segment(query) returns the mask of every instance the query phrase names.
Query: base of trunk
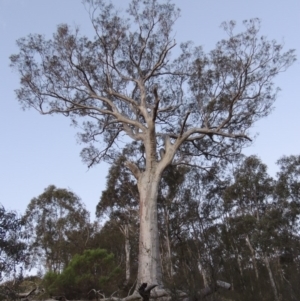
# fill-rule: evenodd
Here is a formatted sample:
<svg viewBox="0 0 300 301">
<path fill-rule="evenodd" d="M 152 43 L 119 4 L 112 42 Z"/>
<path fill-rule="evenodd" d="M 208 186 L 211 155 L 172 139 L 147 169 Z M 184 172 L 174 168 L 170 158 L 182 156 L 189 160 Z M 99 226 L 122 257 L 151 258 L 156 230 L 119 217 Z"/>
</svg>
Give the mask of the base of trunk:
<svg viewBox="0 0 300 301">
<path fill-rule="evenodd" d="M 210 286 L 199 290 L 196 294 L 195 293 L 192 299 L 187 293 L 180 291 L 171 292 L 166 289 L 157 289 L 151 292 L 151 290 L 158 285 L 148 285 L 144 282 L 139 289 L 139 291 L 127 297 L 121 299 L 114 297 L 107 298 L 98 300 L 101 301 L 107 301 L 111 300 L 116 301 L 129 301 L 140 300 L 147 301 L 151 300 L 160 301 L 172 301 L 176 296 L 176 300 L 180 299 L 182 301 L 198 300 L 202 300 L 206 297 L 216 292 L 218 288 L 222 288 L 228 290 L 232 289 L 229 283 L 222 281 L 217 281 L 214 287 Z"/>
</svg>

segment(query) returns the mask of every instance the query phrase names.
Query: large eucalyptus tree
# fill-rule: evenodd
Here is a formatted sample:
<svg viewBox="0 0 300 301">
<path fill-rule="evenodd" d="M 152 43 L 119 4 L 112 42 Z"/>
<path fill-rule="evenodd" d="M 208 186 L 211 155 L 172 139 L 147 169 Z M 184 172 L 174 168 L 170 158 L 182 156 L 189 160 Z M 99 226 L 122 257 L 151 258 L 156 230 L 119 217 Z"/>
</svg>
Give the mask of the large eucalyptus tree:
<svg viewBox="0 0 300 301">
<path fill-rule="evenodd" d="M 111 161 L 117 157 L 125 141 L 118 138 L 126 135 L 132 150 L 127 156 L 127 166 L 137 180 L 139 194 L 140 222 L 138 283 L 146 282 L 162 285 L 157 222 L 157 201 L 158 187 L 163 170 L 170 164 L 190 164 L 202 166 L 207 159 L 218 160 L 230 157 L 251 141 L 248 131 L 255 121 L 269 114 L 276 96 L 272 81 L 277 74 L 287 69 L 296 60 L 293 51 L 283 52 L 280 44 L 259 35 L 259 20 L 245 21 L 245 32 L 234 34 L 235 22 L 223 23 L 227 38 L 217 43 L 215 49 L 205 54 L 201 47 L 194 47 L 191 42 L 180 44 L 176 57 L 170 52 L 177 47 L 172 29 L 179 16 L 179 10 L 170 1 L 144 0 L 132 0 L 124 16 L 104 0 L 84 0 L 85 4 L 89 10 L 95 34 L 93 39 L 81 35 L 78 28 L 73 29 L 66 25 L 59 25 L 52 39 L 48 40 L 41 35 L 30 35 L 17 41 L 20 52 L 11 56 L 11 65 L 19 71 L 21 82 L 16 96 L 24 108 L 33 108 L 43 114 L 60 114 L 70 117 L 74 124 L 83 126 L 81 141 L 88 144 L 81 154 L 89 167 L 102 161 Z M 133 156 L 139 156 L 140 164 L 133 163 Z"/>
</svg>

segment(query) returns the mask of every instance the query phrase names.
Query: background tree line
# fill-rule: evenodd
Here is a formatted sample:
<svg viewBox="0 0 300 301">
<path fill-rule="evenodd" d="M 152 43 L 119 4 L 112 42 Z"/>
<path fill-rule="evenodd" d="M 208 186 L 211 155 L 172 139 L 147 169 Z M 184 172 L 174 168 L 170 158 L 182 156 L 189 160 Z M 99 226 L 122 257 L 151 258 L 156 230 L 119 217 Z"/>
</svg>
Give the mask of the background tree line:
<svg viewBox="0 0 300 301">
<path fill-rule="evenodd" d="M 279 171 L 274 180 L 267 172 L 267 167 L 255 156 L 248 157 L 238 156 L 233 164 L 216 164 L 208 170 L 189 167 L 171 166 L 165 170 L 159 187 L 158 206 L 161 263 L 166 286 L 175 293 L 180 289 L 192 296 L 201 287 L 205 287 L 219 279 L 230 283 L 232 287 L 230 291 L 218 290 L 216 294 L 231 300 L 296 300 L 300 294 L 298 282 L 300 274 L 300 241 L 299 237 L 300 191 L 300 156 L 283 157 L 278 161 Z M 91 289 L 99 290 L 98 297 L 114 293 L 120 296 L 126 296 L 134 287 L 137 276 L 138 232 L 139 227 L 138 212 L 138 191 L 134 179 L 124 164 L 125 160 L 122 156 L 111 166 L 107 181 L 107 185 L 96 208 L 97 221 L 91 222 L 87 211 L 79 197 L 71 191 L 50 186 L 39 196 L 31 200 L 24 215 L 18 218 L 15 213 L 1 209 L 1 273 L 13 275 L 17 264 L 24 263 L 26 268 L 37 267 L 48 295 L 65 295 L 69 298 L 94 298 L 96 293 Z"/>
</svg>

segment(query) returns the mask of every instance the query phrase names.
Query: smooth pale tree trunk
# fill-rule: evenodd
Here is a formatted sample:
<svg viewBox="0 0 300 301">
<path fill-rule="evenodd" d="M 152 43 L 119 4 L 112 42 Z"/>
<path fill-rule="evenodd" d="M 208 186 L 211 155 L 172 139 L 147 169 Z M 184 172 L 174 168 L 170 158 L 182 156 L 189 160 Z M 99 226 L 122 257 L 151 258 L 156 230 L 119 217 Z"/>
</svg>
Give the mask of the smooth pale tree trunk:
<svg viewBox="0 0 300 301">
<path fill-rule="evenodd" d="M 253 265 L 255 270 L 255 274 L 257 279 L 259 278 L 259 275 L 257 266 L 256 262 L 255 251 L 252 246 L 249 238 L 248 235 L 245 238 L 245 239 L 251 253 L 252 261 L 253 261 Z"/>
<path fill-rule="evenodd" d="M 162 152 L 160 152 L 160 160 L 157 160 L 155 127 L 154 122 L 155 118 L 151 116 L 147 119 L 148 127 L 144 134 L 144 141 L 146 161 L 145 171 L 140 170 L 133 162 L 127 161 L 126 165 L 131 171 L 137 180 L 137 184 L 140 198 L 139 209 L 140 224 L 139 243 L 139 258 L 137 284 L 138 288 L 142 283 L 146 283 L 149 285 L 157 285 L 156 292 L 159 288 L 163 288 L 162 278 L 161 257 L 160 259 L 159 248 L 158 219 L 157 214 L 157 200 L 159 184 L 163 170 L 172 162 L 176 151 L 180 143 L 171 144 L 169 138 L 165 137 L 164 148 L 166 149 Z M 142 99 L 146 98 L 145 94 Z"/>
<path fill-rule="evenodd" d="M 209 286 L 211 283 L 211 279 L 210 275 L 207 271 L 206 267 L 203 266 L 201 262 L 201 257 L 202 259 L 201 253 L 197 245 L 198 263 L 198 269 L 202 276 L 203 281 L 204 285 L 205 288 L 209 287 Z M 197 233 L 196 228 L 193 222 L 191 224 L 194 233 Z M 199 239 L 196 234 L 194 237 L 194 240 L 196 241 Z M 200 222 L 201 222 L 199 215 L 198 217 Z"/>
<path fill-rule="evenodd" d="M 231 247 L 235 255 L 238 265 L 239 271 L 242 278 L 243 276 L 243 270 L 241 260 L 239 256 L 239 252 L 238 249 L 231 244 Z"/>
<path fill-rule="evenodd" d="M 266 267 L 268 271 L 270 281 L 274 295 L 275 301 L 280 301 L 278 294 L 278 293 L 275 282 L 271 268 L 269 262 L 268 256 L 265 253 L 264 256 L 264 260 Z"/>
<path fill-rule="evenodd" d="M 202 276 L 203 281 L 204 285 L 205 288 L 209 286 L 210 282 L 209 282 L 207 273 L 205 269 L 202 265 L 200 261 L 200 260 L 199 258 L 198 265 L 198 269 L 200 273 Z M 199 257 L 200 259 L 200 256 Z"/>
<path fill-rule="evenodd" d="M 164 208 L 164 212 L 166 232 L 166 238 L 167 256 L 167 260 L 168 272 L 170 279 L 173 275 L 173 269 L 171 252 L 171 248 L 169 224 L 169 212 L 167 208 L 165 206 Z"/>
<path fill-rule="evenodd" d="M 129 226 L 128 224 L 124 224 L 126 225 L 120 227 L 120 229 L 124 236 L 125 240 L 125 258 L 126 256 L 125 263 L 126 274 L 125 283 L 123 284 L 127 285 L 130 279 L 131 274 L 130 273 L 131 268 L 130 267 L 130 248 L 129 231 Z"/>
<path fill-rule="evenodd" d="M 141 283 L 156 284 L 162 287 L 162 275 L 160 258 L 159 253 L 159 241 L 157 215 L 157 202 L 158 188 L 161 177 L 156 168 L 143 172 L 138 179 L 138 186 L 140 197 L 140 224 L 139 247 L 138 284 L 139 286 Z"/>
<path fill-rule="evenodd" d="M 130 278 L 130 251 L 129 234 L 129 229 L 127 224 L 125 227 L 125 244 L 126 262 L 126 285 L 129 282 Z"/>
</svg>

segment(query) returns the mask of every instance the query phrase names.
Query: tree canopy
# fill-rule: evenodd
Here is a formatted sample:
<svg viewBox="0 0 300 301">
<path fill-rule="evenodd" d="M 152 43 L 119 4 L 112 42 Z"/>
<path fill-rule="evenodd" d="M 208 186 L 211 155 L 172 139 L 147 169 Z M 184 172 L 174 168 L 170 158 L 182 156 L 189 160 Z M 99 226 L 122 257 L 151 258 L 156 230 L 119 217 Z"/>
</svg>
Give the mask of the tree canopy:
<svg viewBox="0 0 300 301">
<path fill-rule="evenodd" d="M 170 53 L 177 45 L 173 31 L 173 26 L 179 16 L 179 10 L 170 2 L 160 3 L 155 0 L 140 1 L 133 0 L 129 6 L 126 17 L 121 15 L 113 6 L 102 0 L 85 0 L 95 32 L 94 40 L 80 35 L 79 29 L 73 29 L 65 24 L 58 26 L 57 31 L 49 41 L 41 34 L 33 34 L 18 40 L 19 54 L 11 55 L 11 65 L 19 71 L 21 79 L 21 86 L 17 91 L 17 97 L 24 108 L 33 108 L 44 114 L 62 114 L 70 117 L 75 124 L 82 122 L 83 133 L 79 136 L 81 140 L 90 145 L 81 152 L 84 159 L 90 166 L 102 160 L 110 161 L 115 158 L 120 144 L 119 139 L 124 133 L 134 141 L 141 142 L 148 149 L 152 140 L 150 152 L 146 149 L 147 156 L 155 157 L 160 145 L 164 144 L 168 155 L 168 162 L 172 161 L 179 148 L 178 159 L 204 156 L 223 157 L 228 150 L 237 151 L 238 145 L 250 139 L 248 130 L 255 121 L 269 114 L 276 96 L 276 90 L 273 86 L 273 78 L 279 73 L 286 70 L 295 60 L 293 49 L 283 53 L 283 46 L 259 35 L 260 23 L 258 19 L 244 21 L 245 32 L 235 33 L 235 22 L 223 23 L 223 27 L 228 37 L 217 43 L 215 49 L 206 54 L 201 47 L 196 47 L 190 42 L 180 44 L 180 54 L 176 57 Z M 225 138 L 240 138 L 235 140 Z"/>
</svg>

